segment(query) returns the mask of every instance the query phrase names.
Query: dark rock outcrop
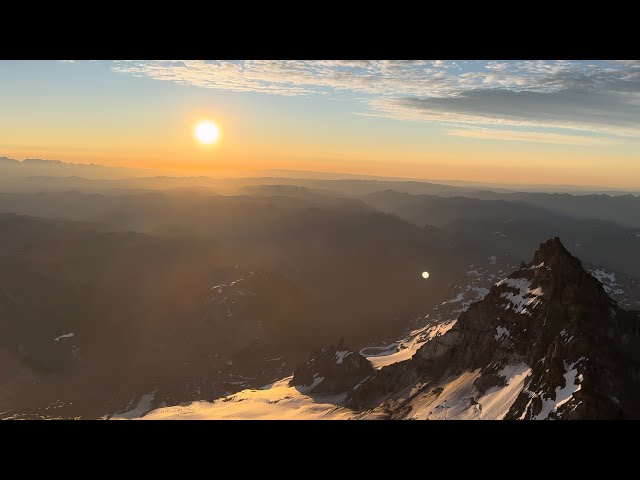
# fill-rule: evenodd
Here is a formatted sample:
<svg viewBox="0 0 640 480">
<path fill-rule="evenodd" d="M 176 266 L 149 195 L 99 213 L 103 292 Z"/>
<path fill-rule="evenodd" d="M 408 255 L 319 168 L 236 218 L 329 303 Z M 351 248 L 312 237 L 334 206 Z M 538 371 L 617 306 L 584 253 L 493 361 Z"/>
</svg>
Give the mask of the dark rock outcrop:
<svg viewBox="0 0 640 480">
<path fill-rule="evenodd" d="M 369 361 L 357 352 L 345 347 L 341 342 L 336 346 L 330 346 L 312 354 L 307 362 L 296 369 L 289 385 L 308 387 L 308 392 L 319 393 L 337 393 L 344 392 L 355 386 L 374 373 L 374 369 Z"/>
</svg>

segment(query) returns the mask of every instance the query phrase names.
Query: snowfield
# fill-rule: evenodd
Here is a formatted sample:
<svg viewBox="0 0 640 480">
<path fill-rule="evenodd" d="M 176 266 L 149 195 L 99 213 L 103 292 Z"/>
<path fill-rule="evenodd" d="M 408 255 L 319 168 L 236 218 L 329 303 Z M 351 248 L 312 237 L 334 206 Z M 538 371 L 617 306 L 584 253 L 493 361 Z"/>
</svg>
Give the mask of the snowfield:
<svg viewBox="0 0 640 480">
<path fill-rule="evenodd" d="M 139 418 L 143 420 L 204 420 L 227 419 L 249 420 L 256 419 L 280 419 L 303 420 L 323 419 L 328 420 L 343 420 L 359 418 L 368 418 L 367 412 L 357 412 L 341 406 L 347 395 L 307 395 L 311 387 L 289 387 L 290 376 L 260 389 L 248 389 L 212 402 L 195 402 L 185 406 L 176 406 L 157 409 Z M 503 418 L 525 385 L 525 381 L 531 370 L 525 363 L 504 367 L 498 374 L 505 378 L 506 385 L 502 387 L 493 387 L 476 401 L 472 399 L 479 393 L 473 384 L 480 374 L 480 370 L 464 373 L 441 384 L 442 391 L 439 395 L 429 392 L 423 395 L 419 395 L 411 402 L 412 410 L 409 419 L 474 420 L 499 420 Z M 113 419 L 133 418 L 133 412 L 139 412 L 139 406 L 135 409 Z"/>
<path fill-rule="evenodd" d="M 454 326 L 457 320 L 442 323 L 417 329 L 409 333 L 405 338 L 384 347 L 367 347 L 360 350 L 360 354 L 368 359 L 375 369 L 378 370 L 382 367 L 410 359 L 420 347 L 433 338 L 444 334 Z"/>
<path fill-rule="evenodd" d="M 198 420 L 231 419 L 245 420 L 256 419 L 289 419 L 296 420 L 329 419 L 333 420 L 353 418 L 356 412 L 336 405 L 344 401 L 346 395 L 318 395 L 310 396 L 304 393 L 308 391 L 313 387 L 291 387 L 287 385 L 292 377 L 288 377 L 257 390 L 248 389 L 212 402 L 195 402 L 185 406 L 176 406 L 157 409 L 144 416 L 141 420 Z"/>
<path fill-rule="evenodd" d="M 526 379 L 531 371 L 530 367 L 523 363 L 505 367 L 498 374 L 505 378 L 506 383 L 505 387 L 494 387 L 485 392 L 483 396 L 476 400 L 474 399 L 478 392 L 474 384 L 475 380 L 480 376 L 480 369 L 463 373 L 457 377 L 448 379 L 439 386 L 443 391 L 439 394 L 434 394 L 433 390 L 417 397 L 411 402 L 412 410 L 409 419 L 436 420 L 502 420 L 524 387 Z"/>
</svg>

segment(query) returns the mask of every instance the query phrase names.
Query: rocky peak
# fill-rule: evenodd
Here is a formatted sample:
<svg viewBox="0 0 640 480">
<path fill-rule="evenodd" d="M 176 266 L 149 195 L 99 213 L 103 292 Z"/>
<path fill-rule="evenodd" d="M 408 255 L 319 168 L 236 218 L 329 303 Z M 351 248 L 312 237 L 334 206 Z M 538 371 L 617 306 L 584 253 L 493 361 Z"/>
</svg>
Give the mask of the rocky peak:
<svg viewBox="0 0 640 480">
<path fill-rule="evenodd" d="M 315 393 L 338 393 L 347 391 L 374 373 L 374 369 L 369 361 L 359 353 L 345 346 L 342 339 L 337 346 L 326 347 L 317 352 L 311 354 L 308 361 L 296 369 L 289 385 L 307 387 L 307 391 Z"/>
<path fill-rule="evenodd" d="M 484 299 L 471 305 L 469 309 L 461 314 L 455 327 L 446 335 L 424 346 L 416 357 L 431 361 L 458 343 L 451 340 L 468 337 L 468 341 L 474 346 L 463 354 L 463 366 L 482 366 L 490 359 L 503 361 L 505 357 L 520 357 L 529 362 L 542 355 L 546 345 L 564 332 L 573 332 L 565 338 L 576 338 L 577 332 L 584 335 L 599 334 L 605 335 L 612 325 L 611 319 L 616 307 L 598 281 L 583 269 L 580 261 L 569 253 L 557 237 L 541 244 L 532 261 L 495 284 Z"/>
<path fill-rule="evenodd" d="M 533 261 L 534 264 L 539 264 L 544 262 L 549 265 L 564 261 L 568 261 L 579 262 L 579 260 L 571 255 L 561 242 L 559 237 L 555 237 L 545 242 L 541 243 L 538 249 L 534 254 Z"/>
<path fill-rule="evenodd" d="M 620 309 L 605 291 L 601 283 L 582 268 L 580 260 L 570 254 L 557 237 L 540 244 L 532 261 L 494 285 L 482 300 L 473 304 L 459 316 L 455 326 L 445 334 L 430 341 L 420 348 L 409 362 L 382 369 L 350 394 L 352 404 L 359 407 L 370 405 L 372 398 L 380 399 L 381 392 L 388 396 L 418 384 L 422 385 L 420 394 L 395 410 L 396 417 L 410 411 L 412 402 L 421 397 L 434 401 L 446 385 L 446 379 L 475 374 L 473 401 L 482 403 L 484 394 L 505 387 L 509 382 L 504 373 L 509 371 L 528 372 L 519 394 L 504 414 L 504 418 L 543 419 L 550 418 L 600 418 L 639 417 L 640 369 L 637 352 L 640 347 L 640 321 L 637 315 Z"/>
</svg>

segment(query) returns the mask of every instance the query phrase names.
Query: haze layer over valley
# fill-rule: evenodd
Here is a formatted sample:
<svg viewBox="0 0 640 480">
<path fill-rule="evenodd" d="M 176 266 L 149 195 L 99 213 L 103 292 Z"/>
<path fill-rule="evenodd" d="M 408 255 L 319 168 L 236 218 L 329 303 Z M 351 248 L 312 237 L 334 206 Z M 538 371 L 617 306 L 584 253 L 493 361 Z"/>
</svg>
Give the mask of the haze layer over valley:
<svg viewBox="0 0 640 480">
<path fill-rule="evenodd" d="M 439 342 L 471 334 L 459 328 L 480 322 L 497 342 L 514 337 L 514 326 L 471 319 L 477 310 L 502 308 L 494 299 L 509 299 L 519 320 L 523 309 L 547 305 L 554 278 L 533 277 L 544 293 L 537 295 L 537 284 L 515 284 L 503 292 L 494 285 L 507 278 L 529 278 L 530 258 L 548 238 L 560 237 L 563 248 L 544 253 L 564 268 L 565 251 L 578 258 L 589 282 L 573 271 L 565 274 L 602 297 L 602 306 L 611 301 L 620 323 L 611 327 L 621 340 L 601 355 L 621 355 L 622 370 L 635 368 L 635 310 L 640 310 L 640 197 L 626 192 L 545 193 L 401 180 L 338 178 L 266 177 L 229 178 L 146 176 L 123 168 L 0 160 L 0 356 L 0 410 L 2 418 L 138 418 L 155 409 L 148 418 L 325 418 L 449 418 L 456 411 L 459 418 L 543 417 L 557 415 L 570 387 L 560 379 L 590 376 L 571 349 L 555 368 L 560 374 L 542 382 L 531 359 L 516 355 L 488 360 L 451 358 L 452 383 L 431 371 L 413 354 Z M 624 399 L 636 388 L 621 381 L 613 386 L 624 418 L 638 415 L 633 402 Z M 459 403 L 465 395 L 476 398 L 483 411 L 464 408 L 436 407 L 449 397 Z M 540 393 L 540 411 L 521 399 L 527 377 L 532 381 L 528 391 Z M 582 415 L 614 416 L 608 405 L 600 404 Z M 292 395 L 275 410 L 263 405 Z M 575 339 L 582 335 L 582 320 L 571 317 L 576 326 Z M 530 340 L 524 333 L 514 353 Z M 560 338 L 560 322 L 549 336 Z M 443 389 L 434 401 L 433 387 Z M 313 358 L 322 369 L 307 365 Z"/>
</svg>

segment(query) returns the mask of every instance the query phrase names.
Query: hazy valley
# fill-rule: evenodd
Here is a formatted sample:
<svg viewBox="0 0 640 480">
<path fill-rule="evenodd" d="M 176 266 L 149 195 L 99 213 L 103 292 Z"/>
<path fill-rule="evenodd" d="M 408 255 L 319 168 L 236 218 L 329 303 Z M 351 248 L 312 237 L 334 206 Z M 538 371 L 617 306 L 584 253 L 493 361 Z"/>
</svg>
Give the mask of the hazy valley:
<svg viewBox="0 0 640 480">
<path fill-rule="evenodd" d="M 636 418 L 635 383 L 624 383 L 637 374 L 638 319 L 633 310 L 640 310 L 640 198 L 629 194 L 554 193 L 495 191 L 433 183 L 357 179 L 128 177 L 118 170 L 118 178 L 102 173 L 101 167 L 38 163 L 41 172 L 4 160 L 0 200 L 0 355 L 3 359 L 0 392 L 2 418 L 136 418 L 161 407 L 148 418 L 180 417 L 217 418 L 437 418 L 444 400 L 455 403 L 446 418 L 542 417 L 555 388 L 570 389 L 563 376 L 590 378 L 588 363 L 577 363 L 582 347 L 570 347 L 551 364 L 525 354 L 529 344 L 564 345 L 558 338 L 593 339 L 595 334 L 611 340 L 601 358 L 616 365 L 612 394 L 623 405 L 617 410 L 587 396 L 588 388 L 572 390 L 573 399 L 596 410 L 572 410 L 572 415 Z M 540 276 L 522 273 L 542 241 L 559 236 L 565 247 L 541 254 L 553 270 Z M 513 313 L 500 324 L 495 312 L 506 298 L 518 298 L 514 306 L 538 302 L 536 314 Z M 500 290 L 495 284 L 521 274 L 533 283 L 524 290 Z M 576 312 L 589 311 L 595 294 L 578 293 L 590 289 L 599 293 L 603 318 L 586 320 Z M 556 271 L 575 282 L 569 308 L 557 284 Z M 540 323 L 537 312 L 545 305 L 558 305 L 553 327 Z M 565 272 L 565 248 L 582 261 L 585 273 Z M 522 392 L 536 390 L 542 408 L 525 405 Z M 468 345 L 474 328 L 489 335 L 481 347 Z M 606 332 L 591 332 L 596 321 L 613 322 Z M 468 409 L 468 397 L 474 398 L 486 413 Z M 562 417 L 559 402 L 545 415 Z M 536 362 L 560 374 L 547 377 Z M 606 368 L 592 358 L 596 371 Z M 595 390 L 604 388 L 596 375 Z M 532 295 L 538 282 L 543 293 Z M 450 346 L 468 354 L 450 353 Z"/>
</svg>

